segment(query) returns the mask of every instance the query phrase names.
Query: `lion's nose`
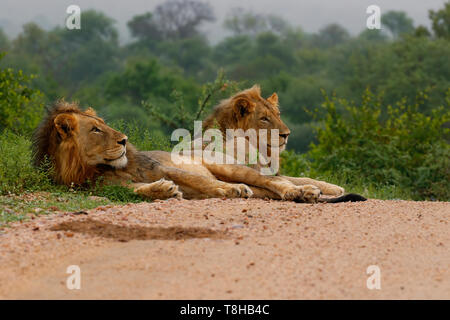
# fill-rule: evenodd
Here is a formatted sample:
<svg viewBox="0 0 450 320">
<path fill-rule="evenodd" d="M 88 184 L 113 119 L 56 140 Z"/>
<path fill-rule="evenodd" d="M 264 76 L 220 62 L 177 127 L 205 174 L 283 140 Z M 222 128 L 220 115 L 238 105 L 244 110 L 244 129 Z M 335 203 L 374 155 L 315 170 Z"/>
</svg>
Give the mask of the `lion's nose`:
<svg viewBox="0 0 450 320">
<path fill-rule="evenodd" d="M 127 141 L 127 138 L 125 138 L 119 141 L 118 140 L 118 144 L 125 146 Z"/>
<path fill-rule="evenodd" d="M 281 137 L 285 139 L 287 139 L 290 134 L 290 132 L 287 133 L 279 134 L 280 136 Z"/>
</svg>

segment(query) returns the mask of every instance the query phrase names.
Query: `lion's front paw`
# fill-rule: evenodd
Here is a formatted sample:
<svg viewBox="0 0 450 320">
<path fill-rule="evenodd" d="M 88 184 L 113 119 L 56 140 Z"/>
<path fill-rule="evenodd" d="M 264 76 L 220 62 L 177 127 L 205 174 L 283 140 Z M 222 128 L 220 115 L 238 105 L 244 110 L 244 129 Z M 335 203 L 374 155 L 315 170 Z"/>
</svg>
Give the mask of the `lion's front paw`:
<svg viewBox="0 0 450 320">
<path fill-rule="evenodd" d="M 231 186 L 227 193 L 227 197 L 234 198 L 250 198 L 253 194 L 252 190 L 246 185 L 244 184 L 236 184 Z"/>
<path fill-rule="evenodd" d="M 223 185 L 216 189 L 216 192 L 219 197 L 234 198 L 250 198 L 253 194 L 252 190 L 246 185 L 244 184 L 232 184 L 226 183 L 228 184 Z"/>
<path fill-rule="evenodd" d="M 182 192 L 180 192 L 177 185 L 173 181 L 169 181 L 164 179 L 160 179 L 160 180 L 153 183 L 146 184 L 135 189 L 134 188 L 134 192 L 142 196 L 150 198 L 154 200 L 157 199 L 163 200 L 167 199 L 172 198 L 182 199 Z"/>
<path fill-rule="evenodd" d="M 303 193 L 302 198 L 302 200 L 304 200 L 299 202 L 313 203 L 317 203 L 319 198 L 321 194 L 321 190 L 317 187 L 312 185 L 306 185 L 302 186 L 299 186 L 303 189 L 302 191 Z"/>
<path fill-rule="evenodd" d="M 313 203 L 317 203 L 320 196 L 321 192 L 319 188 L 312 185 L 304 185 L 302 186 L 290 186 L 286 191 L 282 197 L 283 200 L 290 201 L 300 202 Z"/>
</svg>

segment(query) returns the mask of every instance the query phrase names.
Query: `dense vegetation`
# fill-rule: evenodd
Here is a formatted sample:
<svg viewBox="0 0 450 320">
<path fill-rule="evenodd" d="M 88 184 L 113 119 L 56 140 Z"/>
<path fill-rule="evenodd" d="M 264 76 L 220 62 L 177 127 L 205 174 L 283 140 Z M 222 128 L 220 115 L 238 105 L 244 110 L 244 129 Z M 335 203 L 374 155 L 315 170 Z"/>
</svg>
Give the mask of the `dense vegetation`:
<svg viewBox="0 0 450 320">
<path fill-rule="evenodd" d="M 283 118 L 292 130 L 287 152 L 283 155 L 283 172 L 292 175 L 310 175 L 345 185 L 348 189 L 383 198 L 450 199 L 449 133 L 450 81 L 450 2 L 446 3 L 442 9 L 429 12 L 432 27 L 414 26 L 412 20 L 402 12 L 391 11 L 382 16 L 383 30 L 366 30 L 353 37 L 341 26 L 332 23 L 314 34 L 305 33 L 300 27 L 290 25 L 280 17 L 236 10 L 229 12 L 224 24 L 229 36 L 212 45 L 201 32 L 199 27 L 215 19 L 213 9 L 203 2 L 172 0 L 163 3 L 152 12 L 136 16 L 127 23 L 135 41 L 120 46 L 114 21 L 99 11 L 83 11 L 81 30 L 68 30 L 59 26 L 47 32 L 34 23 L 24 24 L 22 33 L 12 40 L 0 30 L 0 108 L 0 194 L 39 190 L 56 190 L 44 173 L 30 166 L 29 135 L 42 116 L 44 105 L 62 97 L 68 100 L 77 100 L 84 106 L 94 106 L 107 121 L 130 136 L 132 142 L 143 149 L 170 149 L 168 138 L 172 129 L 178 127 L 191 128 L 193 119 L 202 119 L 217 101 L 255 83 L 261 84 L 265 97 L 275 91 L 279 94 Z M 98 191 L 111 198 L 125 201 L 133 198 L 116 190 Z M 179 15 L 180 10 L 191 14 Z"/>
</svg>

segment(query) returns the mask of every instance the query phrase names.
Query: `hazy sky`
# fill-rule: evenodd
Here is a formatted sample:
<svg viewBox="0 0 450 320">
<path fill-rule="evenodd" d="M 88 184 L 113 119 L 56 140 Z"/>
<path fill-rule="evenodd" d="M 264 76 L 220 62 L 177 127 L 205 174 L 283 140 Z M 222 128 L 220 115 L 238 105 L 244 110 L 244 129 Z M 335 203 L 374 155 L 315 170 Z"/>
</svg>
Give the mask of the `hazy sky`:
<svg viewBox="0 0 450 320">
<path fill-rule="evenodd" d="M 403 10 L 414 20 L 415 25 L 422 24 L 429 26 L 428 15 L 428 9 L 435 9 L 443 7 L 445 0 L 209 0 L 215 11 L 217 22 L 204 28 L 210 39 L 214 40 L 224 36 L 224 32 L 221 28 L 224 16 L 231 8 L 238 7 L 249 9 L 255 12 L 266 14 L 270 13 L 280 15 L 296 26 L 301 26 L 305 31 L 314 32 L 329 23 L 337 22 L 346 28 L 353 34 L 360 32 L 365 26 L 367 17 L 366 8 L 373 4 L 380 6 L 382 13 L 391 10 Z M 31 0 L 0 0 L 0 24 L 9 36 L 15 36 L 21 29 L 21 25 L 26 22 L 34 21 L 45 27 L 50 27 L 58 24 L 63 26 L 66 15 L 66 8 L 72 4 L 76 4 L 83 10 L 92 8 L 102 11 L 117 21 L 117 26 L 121 34 L 121 39 L 129 38 L 126 22 L 135 15 L 150 11 L 165 0 L 41 0 L 37 1 Z"/>
</svg>

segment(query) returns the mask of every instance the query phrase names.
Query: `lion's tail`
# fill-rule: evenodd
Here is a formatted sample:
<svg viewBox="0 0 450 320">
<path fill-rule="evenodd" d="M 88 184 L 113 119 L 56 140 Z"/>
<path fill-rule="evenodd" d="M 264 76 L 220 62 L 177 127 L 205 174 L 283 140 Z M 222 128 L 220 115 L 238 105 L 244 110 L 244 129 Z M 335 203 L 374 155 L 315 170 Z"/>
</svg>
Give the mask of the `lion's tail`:
<svg viewBox="0 0 450 320">
<path fill-rule="evenodd" d="M 350 202 L 354 202 L 365 201 L 368 199 L 358 194 L 350 193 L 335 198 L 319 199 L 319 202 L 324 203 L 331 203 Z"/>
</svg>

